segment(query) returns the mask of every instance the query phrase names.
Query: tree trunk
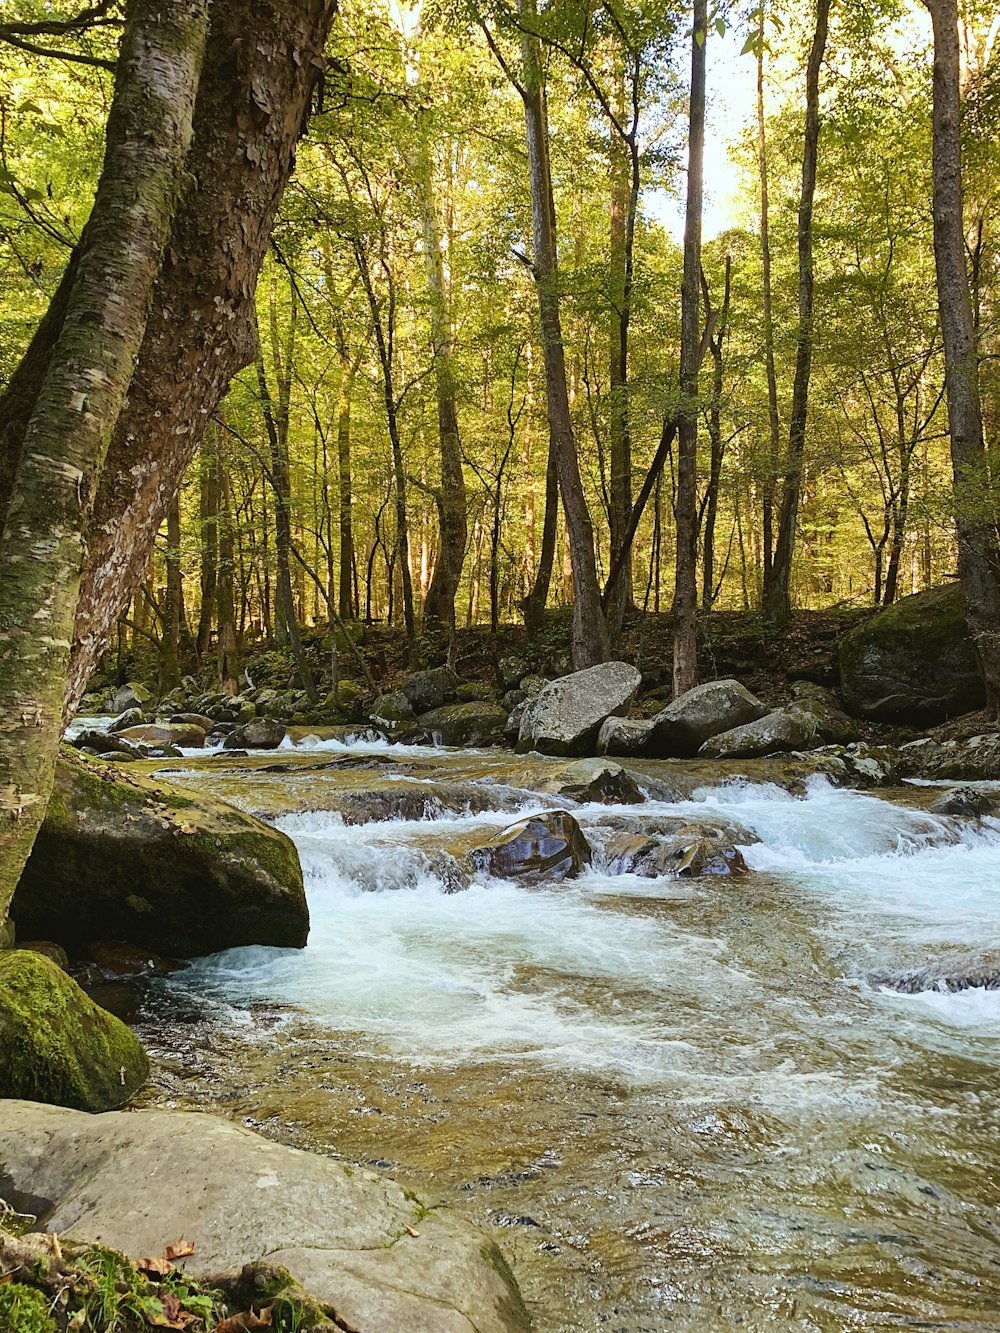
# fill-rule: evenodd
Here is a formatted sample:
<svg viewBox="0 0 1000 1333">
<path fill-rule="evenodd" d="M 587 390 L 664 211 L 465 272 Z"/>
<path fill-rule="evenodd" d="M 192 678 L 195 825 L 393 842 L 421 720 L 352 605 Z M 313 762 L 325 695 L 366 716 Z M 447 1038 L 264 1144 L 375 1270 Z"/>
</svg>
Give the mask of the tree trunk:
<svg viewBox="0 0 1000 1333">
<path fill-rule="evenodd" d="M 180 683 L 180 655 L 182 636 L 183 608 L 183 589 L 180 556 L 181 531 L 179 495 L 174 497 L 167 511 L 166 587 L 164 609 L 164 624 L 160 653 L 160 689 L 165 693 L 176 688 Z"/>
<path fill-rule="evenodd" d="M 966 619 L 975 645 L 986 689 L 988 715 L 995 720 L 1000 712 L 1000 554 L 986 488 L 986 468 L 975 327 L 966 266 L 961 152 L 960 57 L 956 0 L 925 0 L 932 17 L 934 36 L 933 115 L 933 220 L 938 300 L 944 347 L 959 570 L 965 597 Z"/>
<path fill-rule="evenodd" d="M 688 167 L 683 274 L 681 296 L 680 397 L 675 515 L 676 543 L 673 660 L 673 692 L 675 699 L 698 684 L 697 637 L 697 542 L 698 532 L 697 473 L 699 326 L 707 33 L 707 0 L 694 0 L 691 51 L 691 69 L 688 141 Z"/>
<path fill-rule="evenodd" d="M 762 268 L 762 308 L 766 375 L 768 395 L 768 451 L 762 484 L 762 556 L 763 596 L 765 603 L 770 594 L 773 570 L 773 509 L 775 482 L 780 450 L 780 425 L 775 364 L 772 304 L 771 255 L 769 224 L 769 185 L 764 90 L 765 17 L 764 0 L 760 2 L 758 13 L 757 50 L 757 143 L 760 189 L 760 237 Z"/>
<path fill-rule="evenodd" d="M 710 611 L 715 597 L 714 541 L 725 446 L 722 436 L 721 412 L 724 366 L 723 352 L 726 326 L 728 322 L 731 291 L 731 256 L 727 254 L 725 260 L 723 301 L 714 334 L 710 338 L 710 349 L 713 361 L 712 396 L 708 416 L 708 423 L 711 449 L 709 482 L 706 494 L 703 540 L 702 607 Z"/>
<path fill-rule="evenodd" d="M 218 527 L 219 535 L 219 552 L 217 592 L 218 655 L 220 689 L 233 696 L 239 692 L 239 665 L 238 642 L 235 617 L 234 578 L 235 554 L 234 547 L 232 498 L 228 467 L 220 449 L 216 455 L 217 482 L 219 505 Z"/>
<path fill-rule="evenodd" d="M 339 615 L 344 620 L 352 619 L 359 613 L 353 586 L 353 573 L 355 560 L 352 513 L 351 414 L 354 381 L 359 362 L 352 363 L 344 355 L 341 359 L 341 383 L 337 415 L 337 445 L 339 492 L 339 550 L 338 599 Z"/>
<path fill-rule="evenodd" d="M 294 164 L 296 142 L 305 128 L 311 95 L 322 68 L 324 44 L 335 8 L 334 0 L 303 0 L 292 6 L 273 0 L 231 0 L 214 6 L 197 101 L 194 138 L 186 167 L 191 184 L 176 211 L 126 408 L 119 419 L 95 504 L 77 614 L 64 717 L 71 716 L 116 620 L 141 579 L 167 507 L 234 373 L 257 359 L 254 313 L 256 283 L 280 200 Z"/>
<path fill-rule="evenodd" d="M 532 206 L 534 262 L 533 267 L 539 309 L 549 424 L 572 561 L 574 590 L 572 646 L 574 668 L 579 669 L 607 660 L 611 652 L 597 577 L 592 524 L 583 487 L 571 421 L 560 316 L 554 200 L 552 191 L 544 82 L 538 40 L 527 32 L 520 38 L 525 82 L 521 92 L 525 114 Z M 521 14 L 531 22 L 535 15 L 535 0 L 520 0 Z"/>
<path fill-rule="evenodd" d="M 820 125 L 819 108 L 819 76 L 826 45 L 831 0 L 817 0 L 816 23 L 807 65 L 806 119 L 798 226 L 799 291 L 795 373 L 778 533 L 772 568 L 772 577 L 764 601 L 765 614 L 773 623 L 783 623 L 789 617 L 791 606 L 791 580 L 800 496 L 814 336 L 813 323 L 814 280 L 813 275 L 813 205 L 815 192 Z"/>
<path fill-rule="evenodd" d="M 205 6 L 185 0 L 131 0 L 116 76 L 103 169 L 64 318 L 28 422 L 0 546 L 0 868 L 1 923 L 44 814 L 52 784 L 89 512 L 113 431 L 128 393 L 191 137 L 192 116 L 207 23 Z"/>
<path fill-rule="evenodd" d="M 200 549 L 200 606 L 196 645 L 199 662 L 204 660 L 209 650 L 215 607 L 218 571 L 218 477 L 214 450 L 206 448 L 204 440 L 200 450 L 199 493 Z M 218 434 L 218 426 L 213 433 Z"/>
<path fill-rule="evenodd" d="M 525 628 L 530 640 L 541 630 L 553 571 L 556 547 L 558 520 L 558 478 L 554 448 L 550 437 L 546 471 L 545 498 L 542 536 L 537 569 L 531 591 L 525 599 L 523 605 Z"/>
</svg>

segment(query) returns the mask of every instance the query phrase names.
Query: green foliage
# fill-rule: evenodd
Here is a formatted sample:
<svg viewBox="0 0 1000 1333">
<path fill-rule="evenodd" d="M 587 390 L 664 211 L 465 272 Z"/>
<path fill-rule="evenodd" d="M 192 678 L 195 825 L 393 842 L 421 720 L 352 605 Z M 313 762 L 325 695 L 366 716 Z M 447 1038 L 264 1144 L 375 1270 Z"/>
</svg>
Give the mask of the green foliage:
<svg viewBox="0 0 1000 1333">
<path fill-rule="evenodd" d="M 56 1323 L 50 1312 L 49 1303 L 43 1293 L 31 1287 L 18 1282 L 11 1282 L 0 1286 L 0 1333 L 56 1333 Z"/>
</svg>

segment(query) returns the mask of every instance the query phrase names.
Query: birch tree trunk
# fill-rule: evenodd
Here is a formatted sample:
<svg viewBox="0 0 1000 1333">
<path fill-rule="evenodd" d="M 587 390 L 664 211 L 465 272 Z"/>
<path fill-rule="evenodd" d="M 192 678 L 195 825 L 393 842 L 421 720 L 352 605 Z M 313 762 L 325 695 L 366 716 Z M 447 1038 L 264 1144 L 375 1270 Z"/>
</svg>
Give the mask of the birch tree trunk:
<svg viewBox="0 0 1000 1333">
<path fill-rule="evenodd" d="M 86 524 L 111 438 L 126 398 L 146 326 L 152 294 L 191 139 L 193 110 L 207 27 L 206 5 L 188 0 L 130 0 L 116 77 L 103 169 L 62 324 L 25 432 L 0 548 L 0 916 L 2 922 L 50 796 L 62 720 L 63 701 L 84 552 Z"/>
</svg>

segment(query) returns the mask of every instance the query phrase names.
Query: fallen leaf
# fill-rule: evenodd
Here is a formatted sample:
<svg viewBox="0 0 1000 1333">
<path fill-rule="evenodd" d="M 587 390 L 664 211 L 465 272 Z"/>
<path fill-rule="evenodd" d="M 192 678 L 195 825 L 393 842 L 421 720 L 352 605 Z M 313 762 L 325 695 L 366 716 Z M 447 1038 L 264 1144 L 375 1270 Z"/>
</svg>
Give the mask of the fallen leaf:
<svg viewBox="0 0 1000 1333">
<path fill-rule="evenodd" d="M 407 1226 L 406 1230 L 410 1236 L 416 1238 L 420 1236 L 420 1231 L 411 1226 Z"/>
<path fill-rule="evenodd" d="M 162 1306 L 162 1313 L 158 1315 L 148 1315 L 148 1322 L 155 1326 L 183 1330 L 198 1319 L 196 1315 L 183 1309 L 177 1296 L 169 1292 L 160 1298 Z"/>
<path fill-rule="evenodd" d="M 165 1254 L 165 1258 L 169 1261 L 173 1261 L 194 1254 L 196 1247 L 194 1243 L 190 1242 L 182 1235 L 178 1240 L 166 1247 Z"/>
<path fill-rule="evenodd" d="M 216 1324 L 215 1333 L 247 1333 L 252 1330 L 267 1328 L 271 1327 L 271 1307 L 264 1307 L 258 1314 L 250 1310 L 245 1311 L 229 1317 Z"/>
</svg>

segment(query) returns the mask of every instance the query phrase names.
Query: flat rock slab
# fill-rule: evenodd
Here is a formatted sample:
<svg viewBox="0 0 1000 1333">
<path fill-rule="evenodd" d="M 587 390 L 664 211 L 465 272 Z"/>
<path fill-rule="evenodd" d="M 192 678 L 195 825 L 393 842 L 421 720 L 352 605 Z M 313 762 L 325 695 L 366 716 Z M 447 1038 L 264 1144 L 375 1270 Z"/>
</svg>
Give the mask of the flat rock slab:
<svg viewBox="0 0 1000 1333">
<path fill-rule="evenodd" d="M 564 755 L 585 754 L 592 748 L 602 723 L 611 715 L 624 712 L 635 697 L 641 684 L 641 674 L 631 665 L 618 661 L 612 661 L 579 671 L 546 684 L 526 705 L 521 716 L 517 746 L 521 752 L 533 749 L 545 754 Z"/>
<path fill-rule="evenodd" d="M 498 1248 L 470 1224 L 443 1211 L 428 1211 L 396 1184 L 367 1170 L 270 1142 L 242 1127 L 209 1115 L 163 1110 L 93 1115 L 22 1101 L 0 1102 L 0 1197 L 37 1216 L 39 1227 L 79 1241 L 96 1241 L 134 1257 L 159 1253 L 182 1234 L 197 1247 L 183 1265 L 195 1276 L 204 1277 L 262 1259 L 285 1266 L 301 1285 L 365 1333 L 508 1333 L 528 1326 L 522 1303 Z"/>
</svg>

